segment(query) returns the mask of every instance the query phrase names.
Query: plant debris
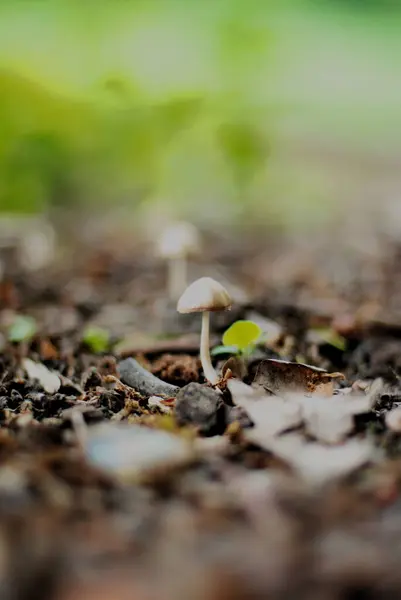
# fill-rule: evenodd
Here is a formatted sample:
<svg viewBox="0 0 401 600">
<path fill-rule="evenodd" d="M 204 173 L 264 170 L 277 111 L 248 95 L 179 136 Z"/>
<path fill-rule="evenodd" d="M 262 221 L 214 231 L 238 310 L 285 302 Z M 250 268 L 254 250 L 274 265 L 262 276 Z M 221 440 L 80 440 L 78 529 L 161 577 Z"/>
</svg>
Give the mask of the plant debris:
<svg viewBox="0 0 401 600">
<path fill-rule="evenodd" d="M 61 385 L 60 377 L 56 374 L 51 372 L 46 366 L 40 363 L 36 363 L 29 358 L 25 358 L 22 362 L 22 366 L 27 373 L 29 379 L 33 380 L 37 380 L 45 392 L 52 394 L 56 393 L 59 389 Z"/>
<path fill-rule="evenodd" d="M 334 390 L 333 383 L 335 379 L 344 379 L 343 373 L 328 373 L 323 369 L 299 363 L 273 359 L 268 359 L 261 362 L 258 367 L 253 383 L 254 387 L 261 387 L 269 391 L 279 394 L 284 395 L 288 393 L 301 392 L 314 393 L 312 394 L 331 396 Z"/>
</svg>

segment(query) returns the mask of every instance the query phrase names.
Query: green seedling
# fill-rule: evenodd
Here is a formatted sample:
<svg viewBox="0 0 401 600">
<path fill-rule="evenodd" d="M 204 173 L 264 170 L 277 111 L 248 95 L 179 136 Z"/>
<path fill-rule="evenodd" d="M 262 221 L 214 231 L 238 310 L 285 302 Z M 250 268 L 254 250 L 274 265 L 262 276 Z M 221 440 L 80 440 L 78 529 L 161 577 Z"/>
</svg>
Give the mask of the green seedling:
<svg viewBox="0 0 401 600">
<path fill-rule="evenodd" d="M 96 353 L 100 353 L 105 352 L 109 349 L 110 345 L 110 337 L 109 333 L 105 330 L 101 328 L 97 327 L 88 327 L 83 331 L 82 341 L 92 352 Z"/>
<path fill-rule="evenodd" d="M 223 344 L 214 348 L 212 351 L 212 356 L 217 356 L 223 354 L 229 354 L 247 357 L 251 355 L 262 336 L 262 330 L 257 324 L 252 321 L 246 320 L 239 320 L 230 326 L 224 334 L 222 340 Z"/>
<path fill-rule="evenodd" d="M 7 337 L 10 342 L 14 343 L 18 343 L 28 341 L 32 339 L 35 334 L 37 330 L 37 326 L 36 321 L 33 317 L 22 315 L 17 315 L 13 322 L 11 324 L 8 330 Z"/>
</svg>

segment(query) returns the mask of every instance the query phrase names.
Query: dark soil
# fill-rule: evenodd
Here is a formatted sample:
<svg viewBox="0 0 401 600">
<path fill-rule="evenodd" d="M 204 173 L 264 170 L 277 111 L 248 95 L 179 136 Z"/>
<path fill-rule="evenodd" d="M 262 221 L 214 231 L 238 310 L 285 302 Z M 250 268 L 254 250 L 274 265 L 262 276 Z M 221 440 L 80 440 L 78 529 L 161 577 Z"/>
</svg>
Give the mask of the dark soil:
<svg viewBox="0 0 401 600">
<path fill-rule="evenodd" d="M 249 302 L 235 305 L 233 311 L 212 317 L 213 342 L 218 343 L 225 328 L 239 318 L 248 318 L 250 311 L 281 326 L 279 338 L 260 347 L 249 362 L 244 380 L 251 383 L 263 359 L 278 358 L 344 373 L 345 379 L 335 384 L 339 390 L 351 387 L 362 391 L 377 382 L 371 411 L 356 415 L 350 438 L 372 440 L 381 458 L 316 487 L 296 474 L 289 461 L 248 441 L 243 432 L 254 425 L 244 409 L 234 404 L 223 382 L 219 393 L 206 384 L 198 357 L 199 315 L 177 317 L 171 304 L 163 301 L 163 266 L 138 255 L 134 261 L 82 254 L 77 265 L 29 275 L 18 271 L 3 280 L 0 289 L 1 352 L 0 357 L 0 579 L 1 599 L 97 600 L 108 599 L 219 600 L 304 598 L 324 600 L 390 598 L 401 596 L 401 433 L 387 427 L 386 412 L 401 404 L 401 319 L 396 310 L 400 289 L 388 283 L 398 248 L 388 249 L 388 260 L 374 266 L 375 278 L 357 267 L 351 279 L 345 264 L 338 263 L 334 273 L 316 268 L 286 274 L 282 269 L 279 283 L 257 247 L 230 252 L 216 244 L 214 253 L 197 270 L 214 277 L 213 265 L 221 259 L 227 277 L 248 292 Z M 189 460 L 138 476 L 100 467 L 88 458 L 84 440 L 98 425 L 111 421 L 171 432 L 195 444 L 196 454 Z M 33 338 L 16 343 L 7 341 L 7 326 L 18 314 L 34 316 L 38 327 Z M 27 357 L 60 375 L 60 389 L 50 394 L 39 380 L 29 378 L 23 364 Z M 94 353 L 83 340 L 83 332 L 88 325 L 106 328 L 111 334 L 111 346 L 104 352 Z M 344 346 L 315 336 L 322 328 L 343 335 Z M 120 366 L 127 357 L 134 358 L 141 374 L 138 380 Z"/>
</svg>

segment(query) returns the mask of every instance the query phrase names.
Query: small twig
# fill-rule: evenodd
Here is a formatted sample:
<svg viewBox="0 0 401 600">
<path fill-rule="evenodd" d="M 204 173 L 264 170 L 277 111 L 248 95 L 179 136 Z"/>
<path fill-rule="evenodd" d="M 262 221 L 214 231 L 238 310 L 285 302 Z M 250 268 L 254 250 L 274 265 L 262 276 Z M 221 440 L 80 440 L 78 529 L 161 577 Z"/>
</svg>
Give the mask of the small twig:
<svg viewBox="0 0 401 600">
<path fill-rule="evenodd" d="M 127 358 L 119 363 L 118 369 L 121 382 L 133 388 L 143 396 L 160 396 L 175 397 L 179 391 L 178 387 L 167 383 L 158 378 L 144 368 L 133 358 Z"/>
</svg>

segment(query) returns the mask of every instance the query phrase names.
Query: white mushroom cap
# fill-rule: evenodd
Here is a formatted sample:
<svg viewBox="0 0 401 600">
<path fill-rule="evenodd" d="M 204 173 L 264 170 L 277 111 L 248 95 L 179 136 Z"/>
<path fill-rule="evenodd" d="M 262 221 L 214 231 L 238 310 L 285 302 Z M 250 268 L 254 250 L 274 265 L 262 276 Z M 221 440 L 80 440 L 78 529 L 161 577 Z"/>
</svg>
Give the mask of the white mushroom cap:
<svg viewBox="0 0 401 600">
<path fill-rule="evenodd" d="M 164 230 L 158 242 L 158 250 L 161 257 L 166 258 L 176 258 L 196 253 L 200 250 L 200 241 L 198 231 L 191 223 L 183 222 L 184 221 L 171 224 Z"/>
<path fill-rule="evenodd" d="M 177 312 L 183 313 L 229 310 L 232 304 L 231 298 L 226 289 L 220 283 L 213 279 L 208 277 L 203 277 L 190 284 L 179 299 L 177 306 Z"/>
</svg>

